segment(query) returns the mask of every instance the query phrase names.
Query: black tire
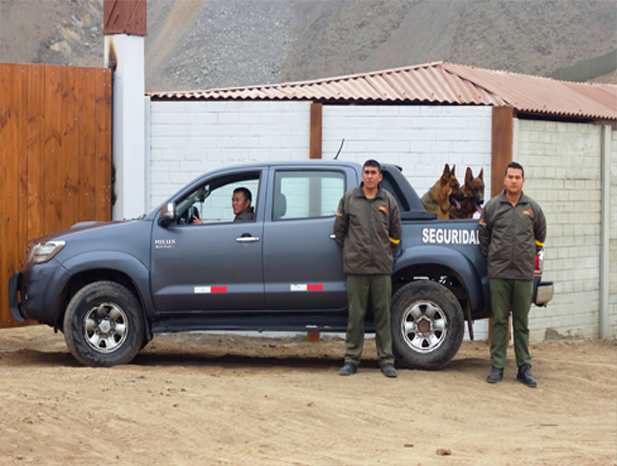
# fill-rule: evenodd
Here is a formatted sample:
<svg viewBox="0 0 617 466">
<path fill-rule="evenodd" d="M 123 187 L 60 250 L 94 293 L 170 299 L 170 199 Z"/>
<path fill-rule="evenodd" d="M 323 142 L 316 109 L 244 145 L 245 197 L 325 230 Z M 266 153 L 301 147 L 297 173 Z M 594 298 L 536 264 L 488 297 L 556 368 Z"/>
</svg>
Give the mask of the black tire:
<svg viewBox="0 0 617 466">
<path fill-rule="evenodd" d="M 435 282 L 425 280 L 411 283 L 401 288 L 392 298 L 391 313 L 391 324 L 394 354 L 402 366 L 414 369 L 437 369 L 443 367 L 453 358 L 460 348 L 464 335 L 464 317 L 460 304 L 452 292 L 442 285 Z"/>
<path fill-rule="evenodd" d="M 127 288 L 115 282 L 99 281 L 87 285 L 77 292 L 68 304 L 64 317 L 64 333 L 67 346 L 76 359 L 85 365 L 106 367 L 129 363 L 139 351 L 144 340 L 145 329 L 142 311 L 139 301 Z"/>
</svg>

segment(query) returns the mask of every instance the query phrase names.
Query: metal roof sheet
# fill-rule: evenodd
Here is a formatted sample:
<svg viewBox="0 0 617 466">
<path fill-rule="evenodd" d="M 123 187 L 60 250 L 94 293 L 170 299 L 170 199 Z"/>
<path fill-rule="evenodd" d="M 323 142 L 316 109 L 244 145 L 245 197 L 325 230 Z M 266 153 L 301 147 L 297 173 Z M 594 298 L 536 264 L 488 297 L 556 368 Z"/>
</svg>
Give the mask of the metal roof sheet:
<svg viewBox="0 0 617 466">
<path fill-rule="evenodd" d="M 483 69 L 467 66 L 438 62 L 414 66 L 317 80 L 269 85 L 176 92 L 149 92 L 152 100 L 308 100 L 329 103 L 388 103 L 511 106 L 524 113 L 536 113 L 571 118 L 617 120 L 617 86 L 605 84 L 564 82 L 546 78 L 509 72 Z"/>
</svg>

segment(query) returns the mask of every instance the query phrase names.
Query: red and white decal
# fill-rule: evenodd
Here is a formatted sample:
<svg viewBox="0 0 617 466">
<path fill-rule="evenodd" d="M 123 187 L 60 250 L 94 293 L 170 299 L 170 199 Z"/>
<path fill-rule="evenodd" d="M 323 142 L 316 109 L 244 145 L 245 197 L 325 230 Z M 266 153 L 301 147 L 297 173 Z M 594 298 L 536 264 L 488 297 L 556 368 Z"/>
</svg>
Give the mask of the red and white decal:
<svg viewBox="0 0 617 466">
<path fill-rule="evenodd" d="M 323 291 L 323 284 L 291 284 L 290 287 L 290 291 Z"/>
<path fill-rule="evenodd" d="M 194 293 L 197 294 L 201 294 L 222 293 L 227 293 L 227 286 L 206 286 L 204 287 L 195 287 L 194 289 Z"/>
</svg>

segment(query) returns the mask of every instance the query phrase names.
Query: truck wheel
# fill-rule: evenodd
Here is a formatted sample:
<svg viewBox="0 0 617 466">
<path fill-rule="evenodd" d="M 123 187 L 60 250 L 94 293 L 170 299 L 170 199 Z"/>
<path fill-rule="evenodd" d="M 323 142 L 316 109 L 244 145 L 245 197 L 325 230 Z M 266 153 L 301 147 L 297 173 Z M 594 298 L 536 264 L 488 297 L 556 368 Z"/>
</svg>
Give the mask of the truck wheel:
<svg viewBox="0 0 617 466">
<path fill-rule="evenodd" d="M 392 297 L 391 316 L 391 321 L 393 348 L 396 357 L 404 367 L 416 369 L 437 369 L 444 366 L 455 356 L 461 345 L 464 334 L 464 318 L 460 304 L 451 291 L 442 285 L 429 281 L 417 281 L 403 287 Z"/>
<path fill-rule="evenodd" d="M 64 328 L 65 340 L 69 349 L 76 359 L 86 365 L 107 367 L 130 362 L 140 350 L 144 337 L 144 324 L 141 307 L 136 297 L 125 287 L 115 282 L 99 281 L 87 285 L 77 292 L 68 304 L 64 318 Z"/>
</svg>

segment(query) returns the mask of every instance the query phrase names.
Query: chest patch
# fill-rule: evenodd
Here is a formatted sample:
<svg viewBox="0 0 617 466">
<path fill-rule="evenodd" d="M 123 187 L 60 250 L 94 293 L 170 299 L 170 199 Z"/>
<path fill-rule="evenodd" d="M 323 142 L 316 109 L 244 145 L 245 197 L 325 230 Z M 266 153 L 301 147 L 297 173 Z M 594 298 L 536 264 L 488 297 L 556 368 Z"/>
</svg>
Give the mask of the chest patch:
<svg viewBox="0 0 617 466">
<path fill-rule="evenodd" d="M 378 207 L 378 211 L 379 210 L 383 211 L 387 213 L 387 206 L 385 206 L 379 205 Z"/>
</svg>

